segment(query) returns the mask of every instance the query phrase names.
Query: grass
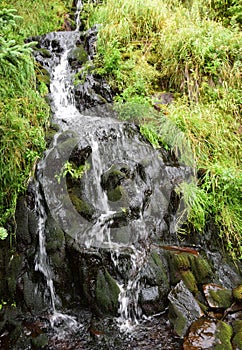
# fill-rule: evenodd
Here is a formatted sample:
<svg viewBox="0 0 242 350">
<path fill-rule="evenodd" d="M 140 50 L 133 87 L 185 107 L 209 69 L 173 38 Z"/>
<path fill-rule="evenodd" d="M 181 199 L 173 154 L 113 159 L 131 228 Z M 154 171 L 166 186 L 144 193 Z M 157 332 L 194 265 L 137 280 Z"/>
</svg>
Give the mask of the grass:
<svg viewBox="0 0 242 350">
<path fill-rule="evenodd" d="M 141 125 L 141 132 L 157 147 L 162 144 L 173 149 L 178 149 L 196 161 L 198 175 L 197 184 L 184 184 L 182 189 L 187 204 L 190 209 L 186 231 L 203 232 L 211 221 L 215 224 L 214 236 L 222 238 L 225 246 L 233 258 L 242 259 L 242 247 L 241 191 L 242 185 L 241 158 L 241 116 L 242 96 L 241 92 L 242 42 L 241 24 L 242 20 L 242 6 L 240 1 L 231 0 L 227 2 L 220 0 L 209 1 L 121 0 L 107 0 L 93 5 L 87 2 L 83 15 L 87 28 L 99 22 L 100 27 L 97 45 L 97 54 L 95 60 L 97 74 L 105 76 L 116 95 L 115 109 L 119 111 L 121 119 L 128 119 Z M 162 93 L 171 93 L 174 101 L 169 104 L 160 104 Z M 158 103 L 160 111 L 156 112 L 153 107 Z"/>
<path fill-rule="evenodd" d="M 0 10 L 0 22 L 1 26 L 0 37 L 0 155 L 0 234 L 1 238 L 6 236 L 6 230 L 2 227 L 4 226 L 12 233 L 14 233 L 14 214 L 18 195 L 24 191 L 36 160 L 42 153 L 45 148 L 45 129 L 48 123 L 49 113 L 49 107 L 42 95 L 44 91 L 38 91 L 36 79 L 37 68 L 31 54 L 31 44 L 24 44 L 25 38 L 61 28 L 64 14 L 67 10 L 66 5 L 71 6 L 69 1 L 64 2 L 57 0 L 52 2 L 48 1 L 13 1 L 1 1 Z"/>
</svg>

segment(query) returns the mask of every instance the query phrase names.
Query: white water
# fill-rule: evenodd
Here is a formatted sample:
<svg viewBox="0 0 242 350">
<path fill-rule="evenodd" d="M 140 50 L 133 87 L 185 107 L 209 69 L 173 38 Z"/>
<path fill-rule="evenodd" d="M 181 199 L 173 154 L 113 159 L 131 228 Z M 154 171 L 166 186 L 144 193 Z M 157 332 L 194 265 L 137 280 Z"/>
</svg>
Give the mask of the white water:
<svg viewBox="0 0 242 350">
<path fill-rule="evenodd" d="M 83 5 L 82 6 L 82 1 L 80 0 L 77 1 L 76 10 L 75 17 L 76 27 L 76 31 L 79 31 L 80 29 L 81 22 L 80 17 L 81 12 Z"/>
<path fill-rule="evenodd" d="M 40 192 L 39 183 L 36 183 L 36 190 L 35 207 L 35 211 L 38 217 L 38 227 L 39 247 L 39 251 L 36 256 L 35 263 L 35 271 L 40 271 L 44 275 L 50 296 L 52 311 L 50 317 L 50 321 L 52 328 L 55 328 L 58 334 L 58 337 L 62 338 L 64 336 L 67 329 L 71 329 L 74 331 L 78 330 L 81 326 L 75 319 L 74 317 L 65 314 L 58 311 L 56 306 L 60 304 L 60 302 L 55 294 L 55 290 L 53 280 L 54 275 L 51 269 L 46 249 L 45 225 L 47 217 L 46 214 L 45 209 L 42 203 L 43 199 Z"/>
</svg>

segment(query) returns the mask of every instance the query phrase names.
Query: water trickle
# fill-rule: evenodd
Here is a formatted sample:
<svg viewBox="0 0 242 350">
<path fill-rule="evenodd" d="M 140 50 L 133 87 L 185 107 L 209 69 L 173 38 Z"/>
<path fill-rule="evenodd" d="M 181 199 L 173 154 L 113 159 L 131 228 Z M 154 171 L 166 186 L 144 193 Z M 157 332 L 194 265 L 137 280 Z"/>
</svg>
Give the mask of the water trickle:
<svg viewBox="0 0 242 350">
<path fill-rule="evenodd" d="M 74 30 L 78 31 L 80 30 L 81 22 L 80 16 L 81 14 L 82 6 L 83 8 L 82 2 L 81 0 L 77 0 L 76 8 L 75 19 L 76 25 L 76 29 Z"/>
<path fill-rule="evenodd" d="M 36 256 L 35 261 L 35 271 L 40 271 L 44 276 L 46 280 L 47 288 L 50 295 L 51 305 L 52 311 L 50 317 L 50 321 L 51 327 L 56 330 L 60 338 L 64 336 L 66 331 L 70 329 L 77 331 L 81 326 L 74 317 L 68 315 L 58 311 L 58 307 L 62 307 L 60 301 L 56 295 L 53 280 L 54 273 L 51 269 L 48 257 L 46 250 L 46 246 L 45 227 L 47 217 L 46 212 L 44 206 L 44 202 L 43 197 L 40 190 L 40 185 L 37 181 L 35 185 L 36 186 L 35 191 L 36 196 L 35 201 L 35 212 L 38 219 L 38 229 L 37 233 L 39 238 L 39 250 Z"/>
</svg>

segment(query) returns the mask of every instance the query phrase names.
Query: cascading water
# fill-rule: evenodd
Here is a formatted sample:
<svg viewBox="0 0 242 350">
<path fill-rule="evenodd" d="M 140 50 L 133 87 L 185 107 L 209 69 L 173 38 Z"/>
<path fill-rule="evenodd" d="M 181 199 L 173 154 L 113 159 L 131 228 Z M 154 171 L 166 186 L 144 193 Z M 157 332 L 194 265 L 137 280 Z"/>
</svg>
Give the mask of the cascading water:
<svg viewBox="0 0 242 350">
<path fill-rule="evenodd" d="M 79 35 L 78 31 L 80 26 L 80 13 L 82 6 L 81 0 L 77 4 L 76 20 L 77 26 L 75 32 L 55 33 L 54 36 L 60 38 L 63 51 L 58 60 L 58 62 L 51 70 L 50 97 L 52 104 L 53 121 L 58 123 L 62 130 L 69 130 L 67 125 L 71 123 L 71 129 L 78 128 L 80 121 L 93 125 L 93 118 L 84 117 L 80 114 L 75 105 L 71 67 L 68 61 L 68 57 L 78 39 Z M 117 210 L 113 210 L 109 205 L 107 195 L 101 186 L 101 177 L 104 172 L 102 165 L 102 157 L 99 152 L 106 152 L 98 143 L 94 136 L 89 134 L 89 129 L 85 135 L 92 150 L 91 158 L 92 176 L 91 182 L 86 187 L 86 195 L 91 198 L 94 206 L 100 210 L 101 214 L 92 227 L 83 232 L 85 238 L 82 242 L 86 248 L 99 245 L 104 246 L 111 251 L 111 256 L 115 265 L 119 264 L 117 259 L 113 257 L 118 255 L 119 249 L 124 245 L 112 240 L 110 226 L 113 222 L 113 218 L 117 214 Z M 130 277 L 125 284 L 120 284 L 119 311 L 118 323 L 121 330 L 128 330 L 131 325 L 137 323 L 142 311 L 138 308 L 139 282 L 139 272 L 141 267 L 145 261 L 145 248 L 141 252 L 131 245 L 130 250 L 131 261 L 132 265 L 129 273 Z M 77 325 L 75 319 L 56 311 L 56 305 L 57 299 L 55 293 L 52 277 L 53 273 L 48 264 L 48 258 L 45 247 L 45 238 L 44 234 L 45 224 L 45 213 L 38 198 L 36 204 L 41 212 L 39 216 L 39 252 L 36 258 L 36 269 L 42 272 L 45 276 L 51 297 L 51 302 L 53 313 L 51 320 L 52 325 L 59 322 L 61 318 L 72 327 Z M 125 154 L 122 150 L 123 130 L 116 131 L 121 135 L 117 135 L 117 156 L 121 159 L 125 159 Z M 136 221 L 139 226 L 138 230 L 141 232 L 140 237 L 146 238 L 146 228 L 140 211 L 140 216 Z M 46 165 L 46 160 L 39 163 L 39 173 L 44 174 Z M 39 180 L 44 182 L 43 175 L 39 175 Z M 51 148 L 55 148 L 56 144 L 54 142 Z M 46 157 L 48 159 L 48 151 Z"/>
<path fill-rule="evenodd" d="M 49 214 L 63 230 L 66 236 L 66 243 L 70 251 L 76 249 L 89 260 L 89 254 L 95 254 L 97 261 L 99 254 L 109 255 L 109 270 L 103 265 L 94 278 L 87 276 L 87 282 L 96 278 L 96 289 L 89 303 L 93 300 L 99 301 L 98 285 L 103 283 L 103 273 L 107 284 L 113 283 L 115 291 L 119 290 L 117 301 L 116 322 L 122 334 L 133 330 L 142 318 L 142 309 L 140 305 L 141 291 L 143 287 L 143 303 L 149 303 L 150 294 L 159 297 L 158 287 L 146 286 L 144 275 L 151 257 L 149 253 L 152 243 L 164 232 L 169 232 L 171 238 L 173 233 L 170 228 L 175 226 L 175 215 L 170 215 L 166 222 L 164 218 L 168 209 L 171 195 L 175 185 L 190 176 L 190 171 L 183 167 L 172 166 L 165 164 L 160 153 L 152 148 L 141 136 L 136 126 L 118 121 L 103 114 L 103 108 L 95 115 L 87 110 L 82 114 L 76 98 L 75 75 L 80 74 L 81 69 L 76 62 L 76 53 L 83 49 L 79 33 L 82 2 L 78 1 L 75 17 L 77 24 L 76 31 L 49 33 L 40 40 L 39 46 L 49 50 L 51 57 L 38 57 L 40 62 L 50 75 L 50 98 L 53 123 L 58 124 L 59 129 L 38 168 L 37 175 L 44 198 L 39 194 L 36 199 L 36 210 L 39 220 L 38 232 L 39 238 L 39 250 L 36 257 L 35 269 L 43 273 L 49 293 L 52 312 L 50 319 L 51 325 L 61 337 L 65 336 L 67 328 L 77 331 L 83 327 L 74 317 L 62 312 L 62 304 L 55 287 L 55 274 L 50 262 L 46 246 L 46 224 Z M 73 265 L 74 274 L 78 274 L 78 264 L 84 265 L 80 276 L 85 275 L 85 258 Z M 79 166 L 86 167 L 80 178 L 73 177 Z M 70 275 L 75 294 L 80 293 L 77 281 Z M 84 84 L 81 90 L 85 95 L 90 89 L 94 93 L 95 83 L 91 87 Z M 89 301 L 89 294 L 93 293 L 92 281 L 88 294 L 81 285 L 81 292 Z M 49 212 L 47 216 L 42 203 L 44 199 Z M 71 168 L 67 171 L 66 164 L 74 164 L 76 168 Z M 101 99 L 95 95 L 95 102 Z M 93 77 L 88 80 L 93 83 Z M 76 258 L 71 254 L 71 260 Z M 125 260 L 126 269 L 123 265 Z"/>
</svg>

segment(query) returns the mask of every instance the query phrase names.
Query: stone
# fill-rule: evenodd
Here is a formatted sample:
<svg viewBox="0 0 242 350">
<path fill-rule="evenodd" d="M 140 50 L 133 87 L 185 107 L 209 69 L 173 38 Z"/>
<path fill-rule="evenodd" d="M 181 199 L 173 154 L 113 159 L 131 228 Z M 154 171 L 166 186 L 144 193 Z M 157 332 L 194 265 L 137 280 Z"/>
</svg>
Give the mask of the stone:
<svg viewBox="0 0 242 350">
<path fill-rule="evenodd" d="M 240 285 L 236 287 L 232 290 L 232 295 L 235 300 L 239 302 L 242 302 L 242 285 Z"/>
<path fill-rule="evenodd" d="M 118 306 L 118 299 L 120 291 L 120 290 L 116 282 L 106 270 L 102 271 L 99 271 L 97 277 L 95 295 L 96 293 L 96 301 L 98 306 L 103 313 L 108 314 L 114 314 L 114 316 L 117 312 Z"/>
<path fill-rule="evenodd" d="M 232 350 L 231 339 L 233 331 L 231 326 L 222 321 L 219 321 L 214 319 L 210 319 L 203 317 L 195 321 L 194 321 L 190 328 L 189 332 L 184 342 L 183 347 L 184 350 L 198 350 L 203 349 L 212 350 L 216 349 L 217 350 Z"/>
<path fill-rule="evenodd" d="M 183 281 L 180 281 L 171 291 L 168 296 L 170 302 L 169 309 L 169 317 L 174 327 L 175 332 L 181 337 L 184 337 L 188 329 L 192 323 L 203 315 L 203 312 L 200 307 L 198 303 L 192 294 L 188 289 Z"/>
<path fill-rule="evenodd" d="M 232 325 L 234 333 L 234 336 L 232 340 L 233 348 L 235 350 L 241 350 L 242 348 L 242 320 L 235 320 Z"/>
<path fill-rule="evenodd" d="M 232 303 L 232 291 L 221 286 L 216 284 L 208 284 L 203 286 L 203 288 L 204 294 L 208 304 L 211 308 L 222 308 L 227 309 Z"/>
<path fill-rule="evenodd" d="M 41 334 L 36 337 L 31 339 L 31 341 L 33 349 L 42 349 L 46 346 L 47 346 L 49 341 L 47 335 L 45 334 Z"/>
</svg>

